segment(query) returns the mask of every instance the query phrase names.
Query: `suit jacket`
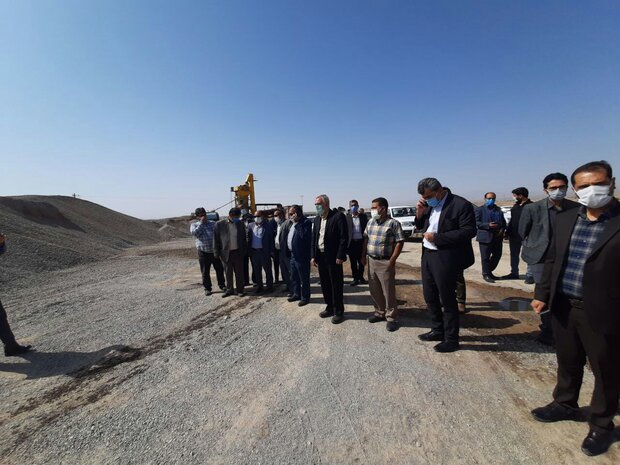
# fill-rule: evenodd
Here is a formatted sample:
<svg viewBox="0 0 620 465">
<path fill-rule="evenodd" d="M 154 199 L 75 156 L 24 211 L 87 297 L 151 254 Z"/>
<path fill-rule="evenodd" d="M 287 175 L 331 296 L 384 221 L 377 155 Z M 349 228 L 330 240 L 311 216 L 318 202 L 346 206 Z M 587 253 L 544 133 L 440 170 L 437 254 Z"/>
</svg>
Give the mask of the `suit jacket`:
<svg viewBox="0 0 620 465">
<path fill-rule="evenodd" d="M 291 227 L 295 228 L 295 233 L 292 240 L 292 254 L 295 258 L 296 261 L 303 262 L 309 262 L 311 258 L 311 252 L 313 235 L 312 226 L 312 221 L 305 217 L 302 217 L 298 223 L 293 223 Z M 288 255 L 291 256 L 290 252 L 287 245 L 285 245 Z"/>
<path fill-rule="evenodd" d="M 228 229 L 229 219 L 224 219 L 216 223 L 214 234 L 214 256 L 226 262 L 227 262 L 229 257 L 230 246 L 229 227 Z M 237 241 L 239 252 L 243 257 L 246 253 L 248 248 L 247 243 L 246 227 L 242 221 L 240 221 L 235 224 L 237 232 Z"/>
<path fill-rule="evenodd" d="M 526 263 L 531 264 L 541 263 L 544 258 L 551 241 L 551 226 L 549 221 L 548 202 L 548 198 L 543 199 L 525 206 L 521 214 L 519 225 L 519 234 L 522 239 L 522 258 Z M 580 206 L 578 203 L 563 198 L 562 204 L 563 212 Z"/>
<path fill-rule="evenodd" d="M 461 270 L 470 267 L 475 261 L 472 244 L 472 239 L 476 234 L 476 223 L 473 206 L 468 200 L 453 194 L 447 188 L 448 194 L 440 215 L 438 227 L 434 243 L 437 247 L 441 260 Z M 427 231 L 432 208 L 427 207 L 421 216 L 416 215 L 415 223 L 416 229 Z"/>
<path fill-rule="evenodd" d="M 595 331 L 605 334 L 620 335 L 620 286 L 618 280 L 620 273 L 620 204 L 617 200 L 611 208 L 613 217 L 607 220 L 604 231 L 586 260 L 583 279 L 583 296 L 584 306 L 589 322 Z M 564 317 L 554 305 L 560 283 L 560 279 L 567 259 L 569 246 L 572 234 L 580 209 L 571 209 L 558 214 L 556 221 L 556 232 L 553 238 L 546 258 L 542 281 L 535 287 L 535 298 L 546 303 L 552 312 L 556 312 L 559 318 Z"/>
<path fill-rule="evenodd" d="M 324 252 L 330 262 L 334 262 L 338 259 L 345 261 L 347 256 L 348 242 L 349 237 L 346 219 L 344 214 L 330 210 L 327 217 L 327 222 L 325 232 L 324 244 L 325 248 Z M 321 221 L 321 217 L 317 216 L 314 220 L 313 239 L 312 244 L 311 255 L 315 260 L 318 256 L 319 250 L 318 246 Z"/>
<path fill-rule="evenodd" d="M 506 226 L 506 222 L 501 208 L 494 204 L 492 208 L 485 206 L 478 207 L 475 211 L 476 224 L 477 228 L 476 240 L 481 243 L 490 243 L 495 239 L 501 239 Z M 495 229 L 490 228 L 489 224 L 493 219 L 499 224 L 499 228 Z"/>
<path fill-rule="evenodd" d="M 351 243 L 353 234 L 353 223 L 352 219 L 353 217 L 351 213 L 347 213 L 346 216 L 348 231 L 348 246 Z M 368 217 L 364 214 L 359 214 L 358 217 L 360 220 L 360 224 L 362 235 L 363 240 L 363 234 L 365 229 L 368 222 Z"/>
<path fill-rule="evenodd" d="M 280 232 L 275 239 L 279 244 L 280 252 L 284 251 L 286 257 L 291 257 L 290 252 L 288 249 L 287 242 L 288 234 L 293 223 L 289 218 L 282 223 L 281 227 Z"/>
<path fill-rule="evenodd" d="M 519 234 L 519 224 L 521 215 L 525 206 L 530 204 L 533 202 L 528 198 L 527 201 L 522 205 L 516 203 L 511 209 L 511 217 L 506 229 L 506 235 L 513 240 L 520 240 L 522 239 Z"/>
<path fill-rule="evenodd" d="M 272 228 L 271 224 L 266 220 L 262 225 L 263 232 L 262 241 L 262 250 L 264 254 L 272 255 L 275 247 L 274 242 L 275 231 Z M 253 226 L 254 228 L 256 223 L 252 223 L 248 228 L 248 248 L 251 249 L 254 236 Z"/>
</svg>

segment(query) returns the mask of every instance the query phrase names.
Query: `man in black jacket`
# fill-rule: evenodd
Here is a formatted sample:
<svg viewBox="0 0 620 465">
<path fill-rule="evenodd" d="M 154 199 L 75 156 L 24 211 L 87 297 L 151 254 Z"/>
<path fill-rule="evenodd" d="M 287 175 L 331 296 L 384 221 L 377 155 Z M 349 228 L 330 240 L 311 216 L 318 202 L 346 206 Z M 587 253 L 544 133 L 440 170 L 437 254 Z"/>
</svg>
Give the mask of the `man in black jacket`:
<svg viewBox="0 0 620 465">
<path fill-rule="evenodd" d="M 474 263 L 474 255 L 471 240 L 476 234 L 476 224 L 473 206 L 469 201 L 451 193 L 449 189 L 444 188 L 436 178 L 425 178 L 418 183 L 418 192 L 422 197 L 418 202 L 415 224 L 416 228 L 424 231 L 422 262 L 422 276 L 424 297 L 432 318 L 432 330 L 419 336 L 422 341 L 440 341 L 434 348 L 439 352 L 452 352 L 459 349 L 459 312 L 455 293 L 458 274 Z"/>
<path fill-rule="evenodd" d="M 364 214 L 360 214 L 359 209 L 359 204 L 357 200 L 352 200 L 349 202 L 350 212 L 346 214 L 347 223 L 349 238 L 348 252 L 352 273 L 352 279 L 351 286 L 355 286 L 359 284 L 366 284 L 364 277 L 364 266 L 362 262 L 362 257 L 363 235 L 369 218 Z"/>
<path fill-rule="evenodd" d="M 613 195 L 615 184 L 611 167 L 606 161 L 587 163 L 576 169 L 570 179 L 582 207 L 562 212 L 557 215 L 555 232 L 546 257 L 542 279 L 536 286 L 532 307 L 538 314 L 550 309 L 555 338 L 558 367 L 557 383 L 553 393 L 553 402 L 546 406 L 531 411 L 536 420 L 546 422 L 583 419 L 578 403 L 586 359 L 588 360 L 594 376 L 594 388 L 588 418 L 590 430 L 582 444 L 582 451 L 587 455 L 596 455 L 606 452 L 614 439 L 613 419 L 617 411 L 620 394 L 620 288 L 617 281 L 620 274 L 620 205 Z"/>
<path fill-rule="evenodd" d="M 320 313 L 321 318 L 332 316 L 331 322 L 335 324 L 341 323 L 344 319 L 343 286 L 343 264 L 346 260 L 348 241 L 348 230 L 345 216 L 341 213 L 330 209 L 329 198 L 323 193 L 314 200 L 317 211 L 317 216 L 314 221 L 313 237 L 311 253 L 312 264 L 318 268 L 322 291 L 326 306 L 325 310 Z"/>
<path fill-rule="evenodd" d="M 519 233 L 519 223 L 522 211 L 525 205 L 533 203 L 529 198 L 529 192 L 527 188 L 523 187 L 518 187 L 512 191 L 513 196 L 515 203 L 511 210 L 511 217 L 506 229 L 505 235 L 509 241 L 511 272 L 507 275 L 503 276 L 502 279 L 519 279 L 519 259 L 522 243 L 522 239 Z M 526 273 L 526 279 L 530 275 Z"/>
</svg>

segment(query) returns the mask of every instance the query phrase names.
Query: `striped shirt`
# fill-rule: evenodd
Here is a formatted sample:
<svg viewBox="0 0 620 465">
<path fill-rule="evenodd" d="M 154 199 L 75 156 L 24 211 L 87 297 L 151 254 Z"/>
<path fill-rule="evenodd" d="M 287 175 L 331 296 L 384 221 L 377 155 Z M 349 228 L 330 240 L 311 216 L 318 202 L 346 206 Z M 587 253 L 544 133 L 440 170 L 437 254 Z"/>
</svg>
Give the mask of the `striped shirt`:
<svg viewBox="0 0 620 465">
<path fill-rule="evenodd" d="M 214 236 L 215 222 L 208 220 L 205 222 L 200 221 L 192 223 L 190 227 L 190 232 L 195 238 L 195 244 L 197 249 L 203 252 L 210 253 L 214 253 Z"/>
<path fill-rule="evenodd" d="M 390 258 L 394 250 L 395 244 L 399 242 L 404 242 L 405 238 L 400 222 L 392 218 L 387 218 L 385 221 L 381 222 L 372 218 L 368 223 L 364 232 L 364 237 L 368 239 L 367 246 L 367 254 L 374 258 Z"/>
<path fill-rule="evenodd" d="M 566 262 L 560 278 L 560 289 L 563 294 L 570 298 L 579 299 L 583 299 L 583 283 L 585 264 L 598 240 L 605 229 L 606 222 L 610 219 L 610 210 L 604 213 L 595 221 L 590 221 L 586 216 L 585 207 L 582 207 L 578 215 L 576 223 L 572 233 Z"/>
</svg>

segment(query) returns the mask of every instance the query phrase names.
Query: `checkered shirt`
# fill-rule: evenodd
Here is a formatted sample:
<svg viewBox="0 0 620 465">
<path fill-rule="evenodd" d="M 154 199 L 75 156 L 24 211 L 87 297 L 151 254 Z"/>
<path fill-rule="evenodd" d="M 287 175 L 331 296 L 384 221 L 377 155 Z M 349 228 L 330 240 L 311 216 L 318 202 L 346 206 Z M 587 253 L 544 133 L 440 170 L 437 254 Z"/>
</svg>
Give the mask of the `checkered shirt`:
<svg viewBox="0 0 620 465">
<path fill-rule="evenodd" d="M 594 221 L 588 220 L 585 213 L 585 208 L 582 208 L 579 214 L 571 236 L 567 259 L 560 280 L 560 289 L 563 294 L 570 298 L 579 299 L 583 299 L 583 281 L 585 264 L 595 245 L 605 228 L 606 222 L 610 217 L 607 212 L 600 216 L 598 220 Z"/>
<path fill-rule="evenodd" d="M 214 236 L 215 222 L 208 220 L 205 224 L 199 221 L 191 224 L 190 229 L 191 234 L 196 238 L 195 240 L 196 248 L 201 251 L 207 253 L 214 253 Z"/>
<path fill-rule="evenodd" d="M 368 239 L 367 248 L 367 254 L 372 257 L 379 258 L 390 258 L 394 250 L 396 242 L 403 242 L 405 238 L 400 222 L 392 218 L 387 218 L 383 223 L 379 223 L 376 219 L 371 219 L 368 223 L 364 232 L 364 237 Z"/>
</svg>

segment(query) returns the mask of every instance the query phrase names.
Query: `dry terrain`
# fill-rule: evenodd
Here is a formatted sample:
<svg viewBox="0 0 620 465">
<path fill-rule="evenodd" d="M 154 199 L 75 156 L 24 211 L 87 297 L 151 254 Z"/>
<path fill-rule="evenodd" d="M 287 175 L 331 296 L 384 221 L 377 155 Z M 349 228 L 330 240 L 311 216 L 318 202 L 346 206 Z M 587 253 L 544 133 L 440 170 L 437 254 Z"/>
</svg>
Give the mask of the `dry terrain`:
<svg viewBox="0 0 620 465">
<path fill-rule="evenodd" d="M 202 291 L 191 237 L 163 242 L 157 235 L 164 225 L 124 217 L 127 225 L 109 225 L 115 232 L 103 232 L 104 220 L 74 213 L 80 200 L 39 198 L 33 201 L 55 203 L 60 214 L 73 224 L 36 223 L 0 200 L 0 227 L 12 238 L 8 252 L 0 262 L 0 295 L 19 340 L 36 346 L 37 351 L 18 358 L 0 358 L 0 463 L 13 464 L 545 464 L 612 464 L 620 462 L 620 444 L 615 444 L 607 455 L 589 460 L 578 449 L 588 426 L 569 422 L 544 425 L 531 420 L 529 409 L 549 402 L 556 368 L 553 352 L 533 341 L 538 321 L 532 313 L 520 310 L 519 302 L 530 298 L 531 288 L 519 282 L 482 283 L 475 267 L 467 272 L 470 313 L 462 318 L 462 351 L 439 355 L 417 338 L 430 324 L 422 299 L 418 262 L 420 243 L 407 243 L 398 268 L 398 296 L 403 313 L 401 329 L 389 334 L 382 324 L 369 325 L 364 319 L 373 311 L 367 286 L 345 287 L 346 321 L 338 326 L 317 317 L 323 307 L 315 276 L 311 305 L 301 308 L 285 301 L 283 293 L 223 299 L 219 293 L 207 298 Z M 29 262 L 35 242 L 45 264 L 40 270 Z M 588 373 L 581 402 L 587 405 L 593 382 Z M 80 259 L 54 266 L 65 252 Z M 90 260 L 83 256 L 89 247 L 98 251 Z M 114 212 L 101 210 L 101 215 L 114 222 Z"/>
</svg>

